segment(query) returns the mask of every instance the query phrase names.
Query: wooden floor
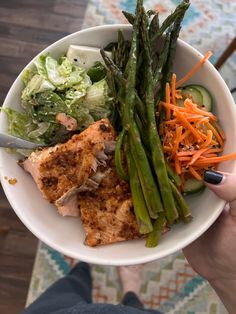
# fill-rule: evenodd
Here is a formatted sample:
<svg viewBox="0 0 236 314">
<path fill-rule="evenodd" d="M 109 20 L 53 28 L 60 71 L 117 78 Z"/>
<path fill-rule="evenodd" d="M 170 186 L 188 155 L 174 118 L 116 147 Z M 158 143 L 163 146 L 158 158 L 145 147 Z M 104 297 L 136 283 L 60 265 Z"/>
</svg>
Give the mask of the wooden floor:
<svg viewBox="0 0 236 314">
<path fill-rule="evenodd" d="M 29 61 L 39 52 L 44 48 L 58 39 L 81 28 L 85 11 L 88 2 L 84 0 L 45 0 L 41 1 L 31 0 L 0 0 L 0 104 L 2 104 L 9 88 L 18 74 Z M 23 309 L 27 295 L 28 287 L 38 241 L 24 226 L 17 217 L 11 208 L 0 186 L 0 313 L 13 314 L 19 314 Z"/>
</svg>

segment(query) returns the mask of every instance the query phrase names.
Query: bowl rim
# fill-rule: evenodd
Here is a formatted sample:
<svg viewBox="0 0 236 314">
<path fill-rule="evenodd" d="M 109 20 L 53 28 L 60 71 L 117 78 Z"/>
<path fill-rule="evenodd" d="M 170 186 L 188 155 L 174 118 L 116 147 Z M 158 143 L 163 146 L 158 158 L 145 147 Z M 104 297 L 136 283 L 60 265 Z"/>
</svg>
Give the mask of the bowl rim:
<svg viewBox="0 0 236 314">
<path fill-rule="evenodd" d="M 91 263 L 103 265 L 111 265 L 115 266 L 122 265 L 130 265 L 150 262 L 169 255 L 185 247 L 194 241 L 210 227 L 218 217 L 224 208 L 226 202 L 219 198 L 219 204 L 218 208 L 204 226 L 200 228 L 190 236 L 174 246 L 170 249 L 168 248 L 159 253 L 158 250 L 154 253 L 143 256 L 126 259 L 120 259 L 112 260 L 99 256 L 98 260 L 92 256 L 86 256 L 82 254 L 78 255 L 73 253 L 68 249 L 56 244 L 54 240 L 41 233 L 38 228 L 34 228 L 34 227 L 23 213 L 23 212 L 19 210 L 16 199 L 11 197 L 11 195 L 8 183 L 4 178 L 4 176 L 1 170 L 4 169 L 4 164 L 1 149 L 0 152 L 0 178 L 3 189 L 12 208 L 25 226 L 40 240 L 49 246 L 58 251 L 73 258 L 78 258 L 84 261 Z M 75 38 L 77 34 L 84 34 L 99 30 L 110 30 L 113 32 L 119 29 L 130 31 L 133 27 L 129 24 L 108 24 L 106 25 L 96 26 L 80 30 L 63 37 L 51 44 L 41 51 L 25 65 L 11 86 L 4 100 L 3 107 L 4 108 L 8 102 L 8 98 L 21 76 L 24 69 L 30 66 L 37 57 L 51 49 L 54 46 L 59 45 L 65 41 Z M 211 63 L 207 61 L 208 65 L 222 85 L 229 99 L 231 98 L 232 104 L 234 104 L 233 98 L 225 82 L 219 73 Z M 200 57 L 204 56 L 200 52 L 189 44 L 182 40 L 178 39 L 179 44 L 187 48 Z M 232 171 L 236 173 L 236 161 Z M 232 108 L 232 109 L 236 118 L 236 108 Z"/>
</svg>

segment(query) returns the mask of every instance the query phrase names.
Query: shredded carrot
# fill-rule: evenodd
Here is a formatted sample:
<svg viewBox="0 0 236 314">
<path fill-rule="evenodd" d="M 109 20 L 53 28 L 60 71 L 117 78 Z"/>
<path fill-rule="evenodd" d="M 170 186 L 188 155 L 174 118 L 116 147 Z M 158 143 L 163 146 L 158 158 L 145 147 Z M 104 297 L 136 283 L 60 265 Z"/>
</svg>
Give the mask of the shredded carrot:
<svg viewBox="0 0 236 314">
<path fill-rule="evenodd" d="M 191 151 L 185 151 L 177 152 L 177 156 L 179 157 L 184 156 L 191 156 L 197 151 L 195 150 Z"/>
<path fill-rule="evenodd" d="M 223 149 L 221 148 L 212 148 L 209 150 L 209 154 L 211 152 L 212 153 L 216 153 L 223 152 Z"/>
<path fill-rule="evenodd" d="M 190 130 L 185 130 L 182 135 L 181 138 L 180 142 L 181 142 L 192 133 L 191 132 Z"/>
<path fill-rule="evenodd" d="M 186 151 L 178 152 L 175 154 L 179 157 L 186 156 L 192 156 L 194 153 L 194 151 L 188 151 L 190 150 Z"/>
<path fill-rule="evenodd" d="M 166 83 L 166 106 L 167 104 L 166 113 L 166 120 L 169 120 L 171 115 L 170 114 L 170 109 L 168 107 L 170 104 L 170 88 L 169 83 Z"/>
<path fill-rule="evenodd" d="M 164 152 L 172 152 L 172 148 L 168 146 L 164 146 L 164 148 L 163 146 Z"/>
<path fill-rule="evenodd" d="M 202 125 L 202 119 L 203 121 L 204 124 L 204 120 L 203 119 L 207 119 L 208 122 L 209 120 L 209 118 L 207 117 L 202 118 L 202 115 L 192 114 L 185 114 L 185 118 L 190 122 L 197 122 L 197 123 L 199 127 L 201 123 Z"/>
<path fill-rule="evenodd" d="M 207 137 L 205 141 L 202 145 L 202 149 L 204 147 L 207 147 L 211 144 L 213 136 L 213 132 L 211 130 L 207 130 Z"/>
<path fill-rule="evenodd" d="M 212 52 L 210 51 L 208 51 L 204 57 L 187 73 L 183 78 L 176 82 L 176 88 L 178 88 L 180 86 L 196 73 L 205 62 L 212 56 Z"/>
<path fill-rule="evenodd" d="M 202 115 L 210 117 L 213 120 L 217 120 L 216 115 L 215 117 L 212 113 L 205 110 L 201 109 L 189 99 L 188 98 L 184 101 L 184 105 L 187 106 L 185 107 L 191 111 L 189 112 L 193 112 L 198 113 Z"/>
<path fill-rule="evenodd" d="M 200 174 L 192 167 L 190 165 L 189 170 L 189 171 L 193 176 L 194 178 L 200 181 L 202 180 L 202 178 Z"/>
<path fill-rule="evenodd" d="M 184 183 L 190 176 L 198 180 L 202 180 L 203 171 L 209 169 L 217 169 L 217 166 L 220 162 L 236 158 L 236 153 L 221 156 L 217 155 L 223 151 L 225 135 L 218 122 L 216 116 L 212 113 L 207 111 L 204 107 L 194 103 L 192 99 L 188 98 L 184 100 L 183 105 L 179 105 L 176 100 L 185 98 L 181 89 L 176 89 L 197 71 L 202 64 L 212 55 L 210 51 L 187 75 L 176 83 L 176 75 L 172 74 L 171 85 L 168 82 L 165 89 L 166 93 L 165 101 L 161 101 L 158 110 L 165 110 L 165 117 L 162 116 L 159 125 L 159 133 L 161 137 L 162 144 L 165 157 L 170 165 L 181 178 L 182 184 L 182 189 Z"/>
<path fill-rule="evenodd" d="M 178 149 L 180 142 L 181 137 L 183 128 L 184 127 L 180 126 L 178 128 L 177 126 L 176 132 L 176 136 L 173 149 L 172 153 L 172 157 L 173 157 Z"/>
<path fill-rule="evenodd" d="M 211 153 L 207 154 L 204 154 L 204 157 L 209 158 L 213 157 L 217 157 L 218 155 L 215 153 Z M 201 160 L 200 158 L 199 160 Z"/>
<path fill-rule="evenodd" d="M 161 123 L 159 126 L 159 134 L 162 135 L 164 134 L 164 123 Z"/>
<path fill-rule="evenodd" d="M 177 119 L 171 119 L 173 120 L 169 120 L 164 123 L 167 125 L 176 125 L 178 123 Z"/>
<path fill-rule="evenodd" d="M 173 73 L 171 83 L 171 91 L 172 101 L 173 105 L 176 105 L 176 86 L 175 88 L 176 80 L 176 75 L 177 74 Z"/>
<path fill-rule="evenodd" d="M 203 117 L 205 118 L 200 118 L 202 119 L 198 121 L 196 125 L 196 127 L 198 127 L 199 128 L 201 124 L 203 124 L 209 122 L 209 117 Z"/>
<path fill-rule="evenodd" d="M 191 161 L 191 157 L 189 156 L 185 156 L 181 157 L 178 157 L 178 160 L 182 162 L 184 161 L 188 162 L 186 161 Z"/>
<path fill-rule="evenodd" d="M 175 160 L 175 167 L 176 173 L 180 175 L 181 173 L 181 169 L 179 161 L 176 155 L 174 162 Z"/>
<path fill-rule="evenodd" d="M 173 104 L 169 103 L 169 104 L 165 102 L 159 102 L 163 105 L 162 106 L 166 108 L 166 110 L 169 109 L 173 111 L 174 111 L 177 107 L 179 111 L 184 112 L 186 111 L 186 109 L 182 107 L 174 106 Z"/>
<path fill-rule="evenodd" d="M 225 135 L 222 129 L 219 124 L 220 123 L 214 122 L 214 126 L 215 126 L 218 132 L 223 140 L 225 139 Z"/>
<path fill-rule="evenodd" d="M 188 165 L 189 165 L 189 166 L 194 164 L 199 158 L 202 154 L 208 150 L 210 149 L 208 148 L 202 148 L 204 149 L 199 149 L 198 151 L 194 153 L 191 159 L 191 160 Z"/>
<path fill-rule="evenodd" d="M 220 145 L 221 146 L 223 146 L 223 141 L 221 137 L 217 131 L 213 126 L 211 123 L 208 123 L 206 124 L 207 126 L 213 133 Z"/>
<path fill-rule="evenodd" d="M 177 109 L 175 109 L 174 112 L 174 116 L 176 116 L 180 121 L 184 127 L 185 127 L 191 131 L 192 133 L 196 138 L 198 142 L 201 142 L 202 141 L 202 137 L 196 129 L 194 128 L 193 127 L 186 119 L 181 112 Z"/>
<path fill-rule="evenodd" d="M 230 153 L 232 154 L 223 155 L 225 156 L 220 156 L 216 157 L 208 158 L 205 160 L 197 161 L 196 164 L 197 165 L 211 164 L 218 163 L 225 161 L 232 160 L 232 159 L 236 159 L 236 153 Z"/>
</svg>

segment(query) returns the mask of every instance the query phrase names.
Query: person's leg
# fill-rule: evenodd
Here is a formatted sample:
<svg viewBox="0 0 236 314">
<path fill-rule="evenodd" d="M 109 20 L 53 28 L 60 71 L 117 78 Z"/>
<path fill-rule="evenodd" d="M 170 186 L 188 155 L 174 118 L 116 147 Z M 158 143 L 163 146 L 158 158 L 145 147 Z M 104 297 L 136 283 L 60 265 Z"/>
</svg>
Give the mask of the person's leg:
<svg viewBox="0 0 236 314">
<path fill-rule="evenodd" d="M 50 313 L 60 309 L 72 307 L 74 305 L 79 302 L 84 303 L 92 303 L 92 281 L 90 271 L 90 266 L 86 263 L 80 261 L 70 272 L 70 273 L 56 282 L 49 288 L 34 302 L 22 313 L 25 314 L 50 314 Z"/>
<path fill-rule="evenodd" d="M 137 294 L 132 291 L 127 291 L 129 292 L 126 292 L 122 299 L 121 304 L 132 307 L 140 309 L 143 309 L 143 305 L 139 298 Z"/>
<path fill-rule="evenodd" d="M 121 303 L 121 304 L 142 310 L 146 313 L 160 314 L 164 314 L 157 310 L 148 309 L 144 309 L 144 307 L 141 301 L 138 296 L 139 295 L 143 277 L 143 265 L 135 265 L 133 266 L 122 266 L 118 268 L 118 270 L 122 287 L 123 297 Z"/>
<path fill-rule="evenodd" d="M 122 266 L 118 268 L 120 278 L 121 282 L 123 295 L 124 295 L 121 302 L 124 305 L 134 307 L 139 309 L 143 309 L 143 305 L 138 296 L 141 287 L 143 271 L 143 266 L 141 265 L 136 265 L 132 266 Z"/>
<path fill-rule="evenodd" d="M 124 305 L 136 308 L 142 310 L 146 313 L 149 312 L 147 313 L 160 314 L 164 314 L 160 312 L 161 311 L 150 309 L 144 309 L 143 303 L 142 303 L 137 294 L 131 291 L 129 291 L 123 296 L 121 304 L 122 303 Z"/>
</svg>

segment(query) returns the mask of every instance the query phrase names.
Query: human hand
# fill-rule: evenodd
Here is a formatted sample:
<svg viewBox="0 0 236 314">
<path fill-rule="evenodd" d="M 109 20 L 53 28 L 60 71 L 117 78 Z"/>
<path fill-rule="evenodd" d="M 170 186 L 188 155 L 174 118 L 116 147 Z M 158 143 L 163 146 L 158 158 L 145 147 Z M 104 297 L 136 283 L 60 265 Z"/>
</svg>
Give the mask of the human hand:
<svg viewBox="0 0 236 314">
<path fill-rule="evenodd" d="M 236 280 L 236 175 L 232 174 L 207 171 L 204 177 L 206 182 L 211 182 L 206 185 L 221 198 L 225 200 L 229 203 L 215 223 L 199 238 L 184 249 L 183 251 L 188 261 L 195 271 L 208 280 L 235 278 Z"/>
<path fill-rule="evenodd" d="M 209 281 L 212 286 L 216 291 L 224 303 L 230 313 L 235 313 L 236 305 L 235 297 L 236 287 L 236 174 L 223 173 L 207 171 L 204 177 L 205 181 L 208 182 L 207 185 L 213 192 L 228 203 L 220 216 L 214 224 L 200 237 L 188 246 L 182 250 L 189 263 L 196 272 Z"/>
</svg>

